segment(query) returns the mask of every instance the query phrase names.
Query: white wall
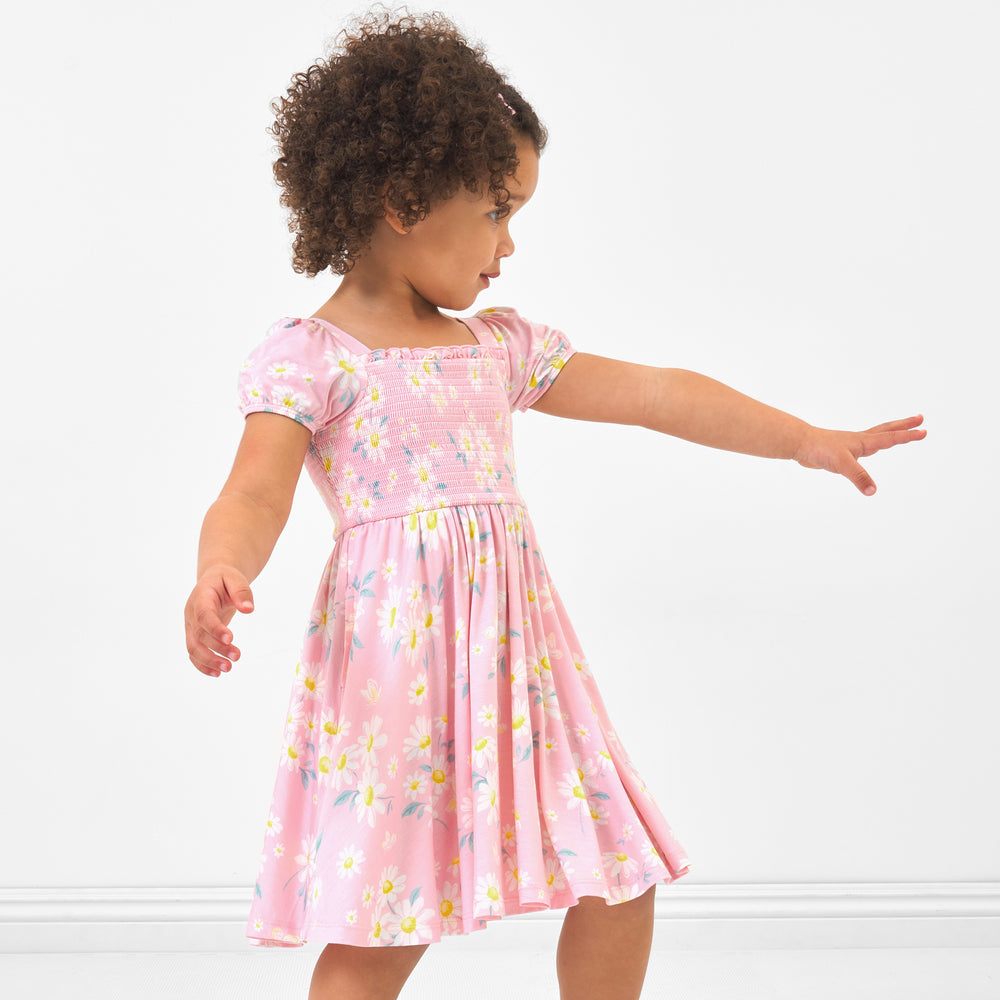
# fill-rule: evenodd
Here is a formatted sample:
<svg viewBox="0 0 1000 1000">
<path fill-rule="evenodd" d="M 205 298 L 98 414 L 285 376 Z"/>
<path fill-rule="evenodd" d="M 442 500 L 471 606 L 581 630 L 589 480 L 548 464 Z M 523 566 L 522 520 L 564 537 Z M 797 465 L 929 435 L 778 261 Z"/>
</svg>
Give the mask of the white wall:
<svg viewBox="0 0 1000 1000">
<path fill-rule="evenodd" d="M 534 413 L 519 418 L 520 475 L 547 553 L 621 733 L 695 862 L 691 883 L 998 880 L 998 705 L 995 391 L 1000 153 L 996 127 L 998 12 L 993 2 L 665 2 L 647 7 L 458 0 L 447 6 L 534 102 L 553 133 L 536 199 L 517 219 L 518 253 L 489 300 L 565 328 L 581 350 L 703 371 L 820 424 L 861 427 L 922 410 L 931 432 L 926 442 L 869 461 L 881 492 L 866 500 L 847 483 L 796 466 L 703 450 L 641 430 L 566 423 Z M 330 542 L 327 518 L 305 482 L 289 529 L 256 587 L 257 612 L 236 624 L 246 654 L 231 676 L 209 680 L 187 663 L 180 613 L 192 580 L 199 519 L 223 481 L 242 426 L 233 395 L 236 368 L 275 317 L 313 312 L 334 286 L 294 275 L 270 169 L 269 104 L 357 7 L 318 2 L 242 0 L 154 5 L 110 1 L 24 6 L 2 45 L 4 156 L 5 515 L 0 886 L 248 886 L 252 884 L 298 640 Z"/>
</svg>

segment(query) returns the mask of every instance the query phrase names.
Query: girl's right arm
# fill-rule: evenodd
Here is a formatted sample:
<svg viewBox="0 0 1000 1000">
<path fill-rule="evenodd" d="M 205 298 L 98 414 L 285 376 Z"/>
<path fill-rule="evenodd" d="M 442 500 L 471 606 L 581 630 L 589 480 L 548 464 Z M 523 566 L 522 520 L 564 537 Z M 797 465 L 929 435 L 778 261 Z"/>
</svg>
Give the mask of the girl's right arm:
<svg viewBox="0 0 1000 1000">
<path fill-rule="evenodd" d="M 280 414 L 257 412 L 248 414 L 233 468 L 220 494 L 206 514 L 200 538 L 196 584 L 185 607 L 187 649 L 192 663 L 204 674 L 217 677 L 241 655 L 227 626 L 237 610 L 246 614 L 254 609 L 250 582 L 262 571 L 289 516 L 295 488 L 312 433 L 303 424 Z"/>
</svg>

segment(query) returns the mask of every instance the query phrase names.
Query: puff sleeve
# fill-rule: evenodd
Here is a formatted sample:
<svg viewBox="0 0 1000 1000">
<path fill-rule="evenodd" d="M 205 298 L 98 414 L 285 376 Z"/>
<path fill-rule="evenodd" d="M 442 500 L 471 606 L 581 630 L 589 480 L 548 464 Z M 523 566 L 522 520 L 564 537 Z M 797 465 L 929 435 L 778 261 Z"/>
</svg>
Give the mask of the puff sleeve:
<svg viewBox="0 0 1000 1000">
<path fill-rule="evenodd" d="M 478 316 L 506 348 L 508 354 L 509 372 L 507 394 L 512 410 L 526 410 L 540 398 L 552 383 L 567 361 L 575 352 L 565 335 L 559 330 L 525 320 L 512 308 L 494 308 L 481 311 Z"/>
<path fill-rule="evenodd" d="M 351 406 L 360 388 L 362 359 L 338 342 L 327 328 L 309 320 L 287 318 L 274 324 L 263 341 L 253 350 L 241 369 L 238 381 L 239 408 L 244 415 L 254 412 L 280 413 L 301 423 L 314 433 L 331 424 Z"/>
</svg>

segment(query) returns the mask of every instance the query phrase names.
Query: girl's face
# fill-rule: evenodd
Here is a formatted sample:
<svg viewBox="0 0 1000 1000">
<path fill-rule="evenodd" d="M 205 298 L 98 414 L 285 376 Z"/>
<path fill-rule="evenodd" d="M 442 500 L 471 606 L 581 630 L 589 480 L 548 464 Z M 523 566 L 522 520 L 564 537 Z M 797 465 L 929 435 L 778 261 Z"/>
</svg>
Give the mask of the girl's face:
<svg viewBox="0 0 1000 1000">
<path fill-rule="evenodd" d="M 529 138 L 517 140 L 518 169 L 515 175 L 507 179 L 510 213 L 498 219 L 494 202 L 488 194 L 473 195 L 463 189 L 453 197 L 434 206 L 426 218 L 416 224 L 396 242 L 400 253 L 398 260 L 401 276 L 418 296 L 435 307 L 456 310 L 466 310 L 500 273 L 502 259 L 512 255 L 515 248 L 508 229 L 513 216 L 531 197 L 537 185 L 539 158 Z"/>
</svg>

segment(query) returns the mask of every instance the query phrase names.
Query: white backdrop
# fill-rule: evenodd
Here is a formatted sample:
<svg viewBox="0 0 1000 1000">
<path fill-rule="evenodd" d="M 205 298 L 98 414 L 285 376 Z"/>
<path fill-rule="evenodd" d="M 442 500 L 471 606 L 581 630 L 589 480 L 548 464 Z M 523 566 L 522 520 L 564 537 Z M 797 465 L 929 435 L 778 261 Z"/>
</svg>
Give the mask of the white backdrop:
<svg viewBox="0 0 1000 1000">
<path fill-rule="evenodd" d="M 551 128 L 537 197 L 515 222 L 516 255 L 481 306 L 506 304 L 566 330 L 578 349 L 705 372 L 821 425 L 861 427 L 922 410 L 929 439 L 869 461 L 881 491 L 871 500 L 825 473 L 702 449 L 634 428 L 578 424 L 530 413 L 517 419 L 520 477 L 554 574 L 625 742 L 693 859 L 694 883 L 1000 880 L 998 804 L 996 444 L 991 430 L 996 362 L 1000 150 L 996 126 L 998 7 L 987 0 L 669 1 L 637 7 L 456 0 L 444 8 L 505 67 Z M 335 286 L 296 275 L 270 169 L 269 105 L 358 7 L 319 1 L 206 0 L 159 5 L 61 0 L 23 7 L 0 52 L 4 135 L 4 590 L 0 886 L 252 886 L 298 644 L 330 541 L 330 522 L 306 481 L 272 561 L 255 585 L 257 612 L 234 623 L 245 655 L 230 676 L 208 680 L 187 663 L 180 612 L 192 583 L 199 521 L 224 480 L 241 428 L 234 392 L 237 367 L 278 315 L 312 313 Z"/>
</svg>

